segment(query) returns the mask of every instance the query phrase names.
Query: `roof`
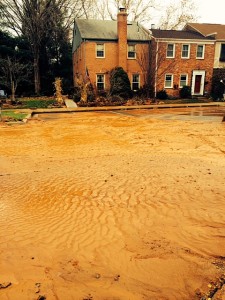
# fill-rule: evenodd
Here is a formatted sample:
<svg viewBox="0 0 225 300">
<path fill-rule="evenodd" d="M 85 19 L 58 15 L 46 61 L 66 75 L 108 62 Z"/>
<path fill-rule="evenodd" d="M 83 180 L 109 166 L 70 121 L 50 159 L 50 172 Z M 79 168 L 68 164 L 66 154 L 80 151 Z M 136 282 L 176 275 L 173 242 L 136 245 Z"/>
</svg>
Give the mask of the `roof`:
<svg viewBox="0 0 225 300">
<path fill-rule="evenodd" d="M 225 25 L 221 24 L 217 24 L 199 23 L 187 23 L 187 26 L 186 24 L 185 29 L 192 30 L 194 30 L 204 35 L 204 36 L 208 36 L 216 33 L 216 39 L 219 40 L 225 40 Z"/>
<path fill-rule="evenodd" d="M 117 21 L 109 20 L 96 20 L 88 19 L 90 20 L 82 19 L 76 19 L 75 21 L 80 32 L 81 36 L 82 39 L 86 39 L 107 40 L 116 40 L 118 39 L 117 32 Z M 139 24 L 135 22 L 129 22 L 127 23 L 128 31 L 128 40 L 132 41 L 148 41 L 149 39 L 149 32 L 146 30 Z"/>
<path fill-rule="evenodd" d="M 151 29 L 152 35 L 152 36 L 156 38 L 167 39 L 171 39 L 190 40 L 213 40 L 213 38 L 211 37 L 207 37 L 207 38 L 203 35 L 197 32 L 185 30 L 167 30 L 155 29 Z"/>
</svg>

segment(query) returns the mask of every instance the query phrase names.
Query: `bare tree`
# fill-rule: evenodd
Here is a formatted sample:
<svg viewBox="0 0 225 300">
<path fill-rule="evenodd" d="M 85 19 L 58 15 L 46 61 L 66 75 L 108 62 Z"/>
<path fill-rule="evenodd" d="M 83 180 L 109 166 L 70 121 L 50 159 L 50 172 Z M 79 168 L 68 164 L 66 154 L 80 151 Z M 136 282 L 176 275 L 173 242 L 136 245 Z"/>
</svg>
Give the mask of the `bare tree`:
<svg viewBox="0 0 225 300">
<path fill-rule="evenodd" d="M 143 23 L 148 22 L 151 20 L 152 12 L 153 8 L 157 7 L 156 6 L 155 0 L 143 1 L 145 0 L 95 0 L 95 17 L 97 16 L 102 19 L 110 19 L 115 20 L 117 14 L 120 7 L 126 8 L 128 15 L 128 19 L 131 21 L 137 21 L 143 24 Z"/>
<path fill-rule="evenodd" d="M 162 29 L 170 29 L 175 30 L 183 28 L 186 23 L 188 22 L 192 22 L 196 21 L 197 18 L 195 14 L 196 9 L 193 0 L 182 0 L 178 2 L 171 2 L 166 8 L 158 25 Z"/>
<path fill-rule="evenodd" d="M 75 17 L 81 17 L 87 14 L 91 2 L 83 0 L 4 0 L 4 7 L 1 11 L 3 16 L 4 25 L 20 35 L 24 35 L 28 40 L 33 56 L 34 77 L 35 89 L 36 94 L 40 94 L 40 72 L 39 68 L 40 60 L 40 47 L 42 46 L 42 42 L 46 35 L 46 32 L 50 25 L 54 27 L 53 30 L 56 30 L 57 26 L 55 26 L 54 22 L 49 22 L 50 15 L 52 20 L 58 21 L 59 16 L 62 21 L 62 26 L 68 33 L 68 30 L 71 26 Z"/>
<path fill-rule="evenodd" d="M 13 58 L 8 56 L 6 59 L 0 59 L 0 67 L 1 73 L 0 80 L 1 84 L 8 87 L 11 91 L 11 100 L 15 102 L 15 96 L 18 85 L 21 81 L 28 80 L 30 73 L 31 69 L 29 64 L 25 64 L 20 62 L 16 57 Z"/>
<path fill-rule="evenodd" d="M 196 21 L 194 0 L 184 0 L 173 2 L 169 2 L 169 5 L 161 4 L 161 1 L 157 0 L 94 0 L 90 0 L 93 2 L 91 4 L 93 8 L 92 11 L 87 17 L 116 20 L 116 16 L 118 11 L 120 7 L 125 7 L 128 13 L 128 18 L 130 21 L 134 21 L 142 23 L 146 27 L 150 25 L 155 16 L 157 15 L 158 22 L 155 21 L 160 28 L 165 29 L 177 29 L 182 27 L 187 22 Z"/>
</svg>

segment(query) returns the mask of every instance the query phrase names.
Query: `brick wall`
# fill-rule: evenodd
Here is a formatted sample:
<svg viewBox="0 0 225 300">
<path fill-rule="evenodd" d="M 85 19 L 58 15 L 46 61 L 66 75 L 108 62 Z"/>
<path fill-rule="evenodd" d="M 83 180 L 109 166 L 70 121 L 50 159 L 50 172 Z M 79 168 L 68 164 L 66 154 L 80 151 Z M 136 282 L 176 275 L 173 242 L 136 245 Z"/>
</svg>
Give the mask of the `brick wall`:
<svg viewBox="0 0 225 300">
<path fill-rule="evenodd" d="M 74 80 L 77 75 L 82 75 L 83 79 L 85 79 L 86 67 L 92 84 L 96 85 L 96 74 L 105 74 L 105 89 L 109 90 L 110 86 L 109 81 L 109 72 L 117 66 L 121 66 L 119 60 L 119 46 L 117 42 L 104 42 L 105 58 L 96 58 L 96 42 L 90 41 L 84 41 L 81 45 L 73 54 L 73 58 Z M 127 43 L 123 46 L 126 52 L 123 56 L 123 60 L 126 60 L 126 63 L 122 65 L 124 69 L 128 74 L 129 79 L 132 80 L 132 74 L 136 73 L 140 75 L 140 83 L 142 87 L 145 82 L 146 78 L 148 63 L 148 44 L 136 44 L 136 59 L 127 59 Z"/>
<path fill-rule="evenodd" d="M 215 46 L 214 44 L 205 44 L 205 50 L 204 59 L 196 59 L 196 52 L 198 43 L 192 43 L 184 42 L 183 44 L 190 44 L 190 57 L 187 59 L 181 58 L 182 43 L 175 43 L 175 58 L 166 58 L 167 42 L 159 42 L 158 47 L 158 68 L 157 75 L 156 90 L 159 91 L 164 89 L 167 91 L 168 95 L 177 97 L 179 96 L 180 74 L 188 74 L 188 85 L 191 86 L 192 82 L 192 76 L 193 70 L 205 70 L 205 84 L 204 91 L 209 93 L 211 90 L 211 85 L 213 69 Z M 173 88 L 165 88 L 164 84 L 165 82 L 165 74 L 173 74 Z M 155 41 L 152 41 L 152 50 L 156 52 L 157 45 Z M 156 56 L 154 56 L 154 60 L 152 66 L 152 72 L 155 72 L 155 60 Z"/>
</svg>

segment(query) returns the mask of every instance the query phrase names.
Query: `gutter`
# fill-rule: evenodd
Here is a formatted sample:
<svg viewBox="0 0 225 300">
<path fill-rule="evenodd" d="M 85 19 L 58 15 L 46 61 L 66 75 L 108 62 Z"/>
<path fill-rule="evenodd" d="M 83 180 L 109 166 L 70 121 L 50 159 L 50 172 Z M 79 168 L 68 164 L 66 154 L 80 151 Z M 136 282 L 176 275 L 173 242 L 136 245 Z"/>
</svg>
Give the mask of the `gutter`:
<svg viewBox="0 0 225 300">
<path fill-rule="evenodd" d="M 158 56 L 159 44 L 159 40 L 153 36 L 153 38 L 156 42 L 156 46 L 157 44 L 156 48 L 155 63 L 155 73 L 154 88 L 154 97 L 156 98 L 157 89 L 157 85 L 158 69 Z"/>
</svg>

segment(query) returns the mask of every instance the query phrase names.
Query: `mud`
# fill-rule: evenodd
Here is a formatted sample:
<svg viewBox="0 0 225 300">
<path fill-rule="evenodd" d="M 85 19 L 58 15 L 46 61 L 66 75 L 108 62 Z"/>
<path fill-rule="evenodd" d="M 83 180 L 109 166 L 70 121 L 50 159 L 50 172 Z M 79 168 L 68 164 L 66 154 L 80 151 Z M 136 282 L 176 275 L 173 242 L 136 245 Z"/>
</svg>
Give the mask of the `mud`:
<svg viewBox="0 0 225 300">
<path fill-rule="evenodd" d="M 63 300 L 78 299 L 124 299 L 136 300 L 147 299 L 200 299 L 207 296 L 213 290 L 213 299 L 225 299 L 223 284 L 215 291 L 217 281 L 225 276 L 225 216 L 224 212 L 225 176 L 225 125 L 214 116 L 207 120 L 200 118 L 181 119 L 179 114 L 169 117 L 149 116 L 143 112 L 137 111 L 129 115 L 114 113 L 79 113 L 57 116 L 40 115 L 23 125 L 0 124 L 0 283 L 11 282 L 10 286 L 0 289 L 0 300 L 57 299 Z"/>
</svg>

